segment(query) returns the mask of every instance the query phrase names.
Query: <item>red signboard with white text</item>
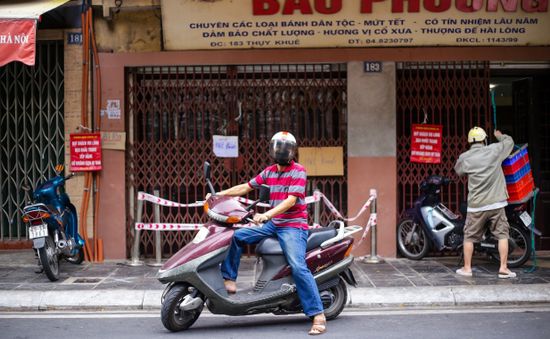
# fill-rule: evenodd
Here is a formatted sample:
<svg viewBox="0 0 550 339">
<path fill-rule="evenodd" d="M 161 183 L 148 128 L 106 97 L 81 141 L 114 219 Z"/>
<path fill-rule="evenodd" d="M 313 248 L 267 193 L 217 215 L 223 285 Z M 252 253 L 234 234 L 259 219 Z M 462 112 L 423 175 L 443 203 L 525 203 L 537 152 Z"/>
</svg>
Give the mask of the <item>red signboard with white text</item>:
<svg viewBox="0 0 550 339">
<path fill-rule="evenodd" d="M 19 61 L 27 65 L 32 66 L 35 64 L 35 53 L 36 31 L 36 20 L 32 19 L 0 19 L 0 67 L 12 61 Z"/>
<path fill-rule="evenodd" d="M 102 169 L 101 146 L 101 137 L 100 133 L 78 133 L 70 135 L 70 171 L 73 172 L 94 171 L 98 171 Z"/>
<path fill-rule="evenodd" d="M 412 125 L 411 142 L 411 154 L 410 161 L 418 163 L 430 163 L 437 164 L 441 163 L 442 128 L 442 125 L 414 124 Z"/>
</svg>

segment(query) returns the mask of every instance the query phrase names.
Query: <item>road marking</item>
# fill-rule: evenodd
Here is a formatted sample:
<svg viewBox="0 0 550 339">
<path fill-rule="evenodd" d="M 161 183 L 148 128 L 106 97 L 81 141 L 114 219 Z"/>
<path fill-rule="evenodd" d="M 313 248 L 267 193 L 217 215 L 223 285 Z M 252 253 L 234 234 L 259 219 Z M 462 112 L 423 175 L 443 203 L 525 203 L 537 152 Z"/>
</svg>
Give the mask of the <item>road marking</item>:
<svg viewBox="0 0 550 339">
<path fill-rule="evenodd" d="M 345 310 L 340 316 L 384 316 L 407 315 L 458 314 L 474 314 L 501 313 L 550 312 L 550 305 L 534 305 L 527 307 L 492 307 L 458 308 L 406 309 L 408 310 L 397 309 L 375 310 L 371 311 L 367 310 Z M 0 313 L 0 319 L 54 319 L 58 318 L 71 319 L 89 319 L 112 318 L 160 318 L 160 311 L 126 312 L 52 312 L 46 311 L 44 312 L 8 312 Z M 290 318 L 295 317 L 303 318 L 302 314 L 287 315 L 257 314 L 255 315 L 240 316 L 243 317 L 284 317 Z M 237 317 L 209 313 L 205 310 L 200 317 L 214 318 L 227 317 L 235 318 Z"/>
</svg>

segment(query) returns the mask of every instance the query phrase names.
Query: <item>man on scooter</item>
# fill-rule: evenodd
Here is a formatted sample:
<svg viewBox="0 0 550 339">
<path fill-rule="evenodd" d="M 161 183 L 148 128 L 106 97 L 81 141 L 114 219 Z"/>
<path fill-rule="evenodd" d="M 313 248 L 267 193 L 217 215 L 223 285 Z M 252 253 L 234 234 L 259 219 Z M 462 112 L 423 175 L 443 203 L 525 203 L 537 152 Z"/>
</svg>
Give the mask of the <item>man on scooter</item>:
<svg viewBox="0 0 550 339">
<path fill-rule="evenodd" d="M 252 219 L 258 224 L 263 223 L 262 227 L 242 228 L 235 232 L 229 252 L 221 267 L 226 289 L 229 293 L 236 293 L 236 280 L 243 246 L 249 244 L 255 244 L 268 237 L 277 237 L 285 255 L 286 259 L 292 270 L 292 275 L 296 285 L 297 292 L 306 316 L 313 317 L 313 324 L 309 332 L 310 336 L 326 332 L 326 320 L 317 285 L 306 263 L 305 257 L 308 234 L 307 213 L 305 201 L 305 189 L 307 177 L 305 168 L 293 160 L 297 147 L 296 140 L 293 135 L 287 132 L 278 132 L 271 139 L 269 152 L 275 163 L 265 169 L 249 182 L 232 187 L 216 194 L 230 196 L 241 196 L 261 187 L 262 183 L 270 186 L 270 201 L 271 209 L 264 213 L 256 213 Z"/>
<path fill-rule="evenodd" d="M 504 208 L 507 204 L 508 195 L 504 176 L 501 164 L 513 150 L 514 142 L 510 136 L 502 134 L 499 130 L 495 130 L 494 135 L 499 142 L 487 146 L 487 135 L 481 127 L 473 127 L 468 134 L 468 141 L 471 145 L 469 150 L 461 154 L 454 168 L 458 175 L 468 175 L 468 207 L 464 230 L 464 241 L 463 245 L 464 259 L 464 266 L 455 272 L 459 275 L 472 277 L 472 269 L 471 265 L 474 248 L 474 242 L 480 242 L 487 224 L 491 232 L 498 241 L 498 248 L 500 259 L 498 278 L 513 278 L 517 275 L 508 269 L 507 264 L 509 229 L 509 225 Z"/>
</svg>

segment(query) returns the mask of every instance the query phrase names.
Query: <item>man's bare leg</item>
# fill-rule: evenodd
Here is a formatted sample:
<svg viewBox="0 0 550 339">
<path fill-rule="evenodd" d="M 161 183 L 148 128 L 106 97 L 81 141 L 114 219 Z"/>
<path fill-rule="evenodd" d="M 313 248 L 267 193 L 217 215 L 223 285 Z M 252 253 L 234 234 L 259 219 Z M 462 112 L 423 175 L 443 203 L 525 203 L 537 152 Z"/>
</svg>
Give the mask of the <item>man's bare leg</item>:
<svg viewBox="0 0 550 339">
<path fill-rule="evenodd" d="M 473 242 L 469 241 L 464 241 L 463 245 L 464 265 L 464 266 L 456 271 L 457 274 L 464 276 L 471 277 L 472 275 L 472 265 L 471 267 L 473 253 L 474 249 L 474 245 Z"/>
</svg>

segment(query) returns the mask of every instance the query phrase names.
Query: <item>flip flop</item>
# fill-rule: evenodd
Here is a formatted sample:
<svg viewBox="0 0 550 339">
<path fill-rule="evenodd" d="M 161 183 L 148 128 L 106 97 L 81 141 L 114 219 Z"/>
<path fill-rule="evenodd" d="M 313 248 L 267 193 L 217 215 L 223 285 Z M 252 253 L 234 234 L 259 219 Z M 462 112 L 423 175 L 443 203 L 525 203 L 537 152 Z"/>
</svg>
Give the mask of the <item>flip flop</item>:
<svg viewBox="0 0 550 339">
<path fill-rule="evenodd" d="M 320 321 L 316 322 L 314 321 L 312 326 L 309 332 L 307 333 L 310 335 L 320 335 L 326 332 L 326 320 L 324 321 Z"/>
<path fill-rule="evenodd" d="M 467 272 L 462 269 L 464 268 L 461 268 L 456 270 L 456 274 L 467 277 L 472 277 L 472 272 Z"/>
<path fill-rule="evenodd" d="M 510 271 L 508 272 L 499 272 L 498 274 L 498 278 L 503 279 L 516 278 L 517 276 L 518 275 L 514 272 Z"/>
</svg>

